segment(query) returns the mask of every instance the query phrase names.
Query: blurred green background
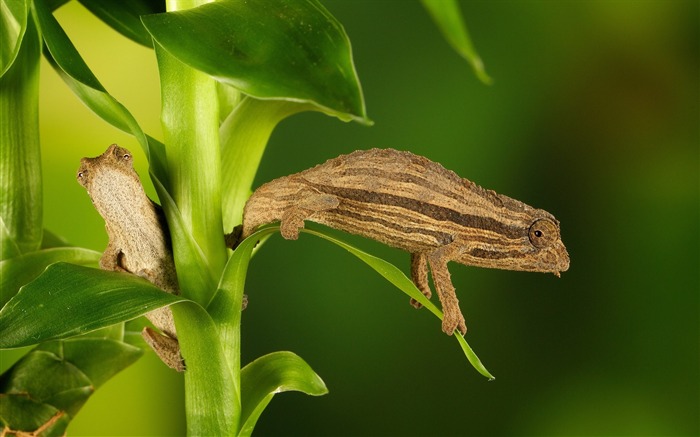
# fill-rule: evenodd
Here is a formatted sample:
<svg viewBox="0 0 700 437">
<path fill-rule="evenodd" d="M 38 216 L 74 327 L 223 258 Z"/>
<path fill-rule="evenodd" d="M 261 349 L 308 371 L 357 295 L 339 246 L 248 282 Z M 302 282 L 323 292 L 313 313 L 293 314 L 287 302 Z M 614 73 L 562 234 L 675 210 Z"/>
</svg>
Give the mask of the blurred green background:
<svg viewBox="0 0 700 437">
<path fill-rule="evenodd" d="M 460 3 L 474 42 L 495 82 L 489 87 L 478 82 L 465 62 L 452 51 L 417 1 L 323 1 L 344 25 L 351 39 L 373 127 L 345 124 L 317 113 L 300 114 L 279 125 L 264 156 L 256 186 L 275 177 L 297 172 L 340 154 L 373 147 L 405 149 L 427 157 L 488 188 L 550 211 L 561 221 L 563 239 L 571 256 L 571 269 L 558 279 L 551 275 L 479 269 L 452 264 L 451 271 L 469 330 L 467 339 L 497 380 L 488 382 L 469 366 L 455 341 L 441 333 L 439 321 L 425 310 L 415 311 L 404 295 L 342 249 L 307 235 L 294 242 L 274 237 L 252 261 L 247 283 L 250 304 L 243 316 L 243 363 L 275 350 L 292 350 L 305 359 L 324 379 L 331 393 L 318 399 L 294 393 L 277 396 L 259 421 L 256 435 L 697 435 L 700 431 L 699 292 L 700 4 L 697 0 L 617 1 L 468 1 Z M 145 158 L 134 140 L 107 125 L 82 106 L 45 62 L 42 71 L 41 107 L 46 227 L 77 245 L 102 250 L 107 245 L 103 223 L 74 177 L 81 156 L 96 156 L 114 141 L 134 151 L 141 178 L 147 176 Z M 68 430 L 71 435 L 175 435 L 184 433 L 183 380 L 150 354 L 99 389 Z M 158 77 L 153 53 L 122 38 L 73 2 L 58 10 L 57 17 L 104 86 L 130 109 L 147 132 L 160 137 Z M 343 235 L 344 239 L 407 270 L 409 255 L 367 240 Z"/>
</svg>

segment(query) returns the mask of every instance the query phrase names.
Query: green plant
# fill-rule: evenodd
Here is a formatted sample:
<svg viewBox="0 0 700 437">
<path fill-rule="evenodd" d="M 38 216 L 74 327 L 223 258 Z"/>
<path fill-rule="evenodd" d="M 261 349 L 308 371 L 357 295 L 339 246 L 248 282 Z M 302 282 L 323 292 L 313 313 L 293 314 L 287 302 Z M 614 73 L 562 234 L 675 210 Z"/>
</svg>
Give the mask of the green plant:
<svg viewBox="0 0 700 437">
<path fill-rule="evenodd" d="M 343 120 L 368 124 L 361 88 L 354 69 L 349 40 L 341 25 L 317 0 L 250 2 L 230 0 L 208 3 L 197 1 L 167 1 L 165 6 L 142 0 L 125 2 L 79 1 L 88 9 L 125 36 L 154 50 L 160 70 L 164 137 L 162 142 L 145 134 L 127 109 L 104 89 L 51 14 L 64 1 L 6 0 L 0 2 L 2 17 L 0 100 L 0 162 L 2 193 L 0 200 L 0 304 L 0 349 L 37 345 L 0 378 L 0 419 L 7 430 L 39 431 L 43 435 L 61 435 L 94 389 L 140 357 L 144 346 L 128 322 L 155 308 L 170 305 L 175 316 L 183 355 L 188 365 L 185 375 L 188 432 L 193 435 L 250 435 L 262 411 L 276 393 L 293 389 L 317 396 L 327 391 L 323 381 L 301 358 L 290 352 L 272 353 L 240 367 L 240 310 L 247 267 L 256 242 L 278 230 L 274 225 L 260 230 L 231 253 L 224 246 L 223 234 L 238 224 L 266 143 L 275 126 L 286 117 L 307 110 L 320 111 Z M 149 159 L 150 174 L 169 224 L 182 296 L 169 295 L 137 277 L 94 269 L 100 253 L 72 246 L 43 229 L 38 134 L 38 64 L 42 53 L 78 97 L 105 121 L 135 137 Z M 472 65 L 482 81 L 489 81 L 468 37 L 455 2 L 423 0 L 426 7 L 451 43 Z M 321 233 L 306 231 L 343 247 L 441 318 L 440 312 L 395 266 Z M 480 373 L 491 377 L 461 336 L 454 334 L 467 357 Z"/>
</svg>

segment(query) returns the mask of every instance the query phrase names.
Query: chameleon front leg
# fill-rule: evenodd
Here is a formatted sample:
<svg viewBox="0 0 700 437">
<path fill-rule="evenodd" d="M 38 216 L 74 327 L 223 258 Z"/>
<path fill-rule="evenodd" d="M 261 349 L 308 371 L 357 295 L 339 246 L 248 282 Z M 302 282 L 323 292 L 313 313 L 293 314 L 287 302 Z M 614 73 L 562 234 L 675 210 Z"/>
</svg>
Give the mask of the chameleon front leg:
<svg viewBox="0 0 700 437">
<path fill-rule="evenodd" d="M 447 262 L 456 258 L 458 251 L 461 250 L 459 244 L 451 243 L 436 250 L 428 255 L 428 260 L 434 283 L 442 308 L 444 314 L 442 326 L 442 330 L 451 336 L 456 328 L 464 335 L 467 330 L 465 321 L 459 307 L 459 302 L 456 295 L 447 266 Z"/>
<path fill-rule="evenodd" d="M 315 213 L 329 210 L 337 208 L 340 202 L 336 196 L 311 191 L 302 195 L 301 199 L 292 206 L 288 207 L 282 214 L 280 221 L 280 231 L 283 238 L 290 240 L 296 240 L 299 234 L 299 230 L 304 227 L 304 221 Z"/>
<path fill-rule="evenodd" d="M 142 336 L 145 341 L 162 361 L 171 368 L 179 372 L 185 371 L 185 365 L 180 350 L 179 343 L 177 339 L 169 336 L 160 334 L 149 327 L 145 327 L 142 331 Z M 153 322 L 150 316 L 155 312 L 151 312 L 145 316 Z"/>
<path fill-rule="evenodd" d="M 428 281 L 428 259 L 425 253 L 411 253 L 411 278 L 416 286 L 426 298 L 431 299 L 432 293 Z M 418 309 L 422 307 L 422 304 L 411 297 L 410 304 Z"/>
</svg>

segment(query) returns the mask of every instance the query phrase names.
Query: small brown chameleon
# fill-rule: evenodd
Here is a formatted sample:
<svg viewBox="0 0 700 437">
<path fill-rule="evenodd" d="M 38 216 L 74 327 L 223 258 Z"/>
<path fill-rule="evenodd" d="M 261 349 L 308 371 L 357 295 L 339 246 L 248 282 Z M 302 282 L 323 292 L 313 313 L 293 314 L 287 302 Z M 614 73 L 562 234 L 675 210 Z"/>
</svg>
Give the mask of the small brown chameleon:
<svg viewBox="0 0 700 437">
<path fill-rule="evenodd" d="M 313 168 L 266 183 L 256 190 L 247 202 L 244 211 L 241 239 L 247 237 L 263 224 L 279 221 L 282 235 L 285 239 L 297 239 L 305 219 L 376 240 L 411 253 L 411 275 L 414 283 L 427 298 L 432 297 L 428 281 L 428 265 L 444 312 L 442 330 L 450 336 L 456 328 L 464 335 L 466 328 L 447 266 L 448 261 L 482 267 L 553 273 L 558 276 L 569 268 L 569 257 L 560 237 L 559 223 L 550 213 L 480 187 L 424 157 L 391 149 L 372 149 L 339 156 Z M 411 304 L 420 309 L 421 304 L 412 300 Z"/>
<path fill-rule="evenodd" d="M 77 175 L 78 182 L 85 187 L 95 207 L 104 220 L 109 239 L 108 245 L 99 262 L 100 267 L 105 270 L 127 272 L 143 277 L 161 289 L 174 294 L 180 294 L 167 226 L 161 207 L 150 200 L 145 193 L 138 176 L 132 165 L 132 156 L 128 150 L 113 144 L 101 155 L 94 158 L 83 158 Z M 146 316 L 164 335 L 159 334 L 147 326 L 142 332 L 143 337 L 165 364 L 178 371 L 183 371 L 185 367 L 181 356 L 174 323 L 171 311 L 167 307 L 150 312 Z"/>
</svg>

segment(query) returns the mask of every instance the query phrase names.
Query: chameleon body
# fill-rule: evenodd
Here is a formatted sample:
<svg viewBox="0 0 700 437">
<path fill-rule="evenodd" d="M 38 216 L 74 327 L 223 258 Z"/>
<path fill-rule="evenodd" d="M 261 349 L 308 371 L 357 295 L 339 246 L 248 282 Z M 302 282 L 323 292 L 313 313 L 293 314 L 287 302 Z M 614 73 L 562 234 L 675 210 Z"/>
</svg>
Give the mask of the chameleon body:
<svg viewBox="0 0 700 437">
<path fill-rule="evenodd" d="M 464 334 L 466 328 L 447 266 L 450 261 L 472 266 L 553 273 L 558 276 L 569 268 L 569 257 L 560 237 L 559 223 L 551 214 L 490 190 L 485 189 L 424 157 L 391 149 L 372 149 L 339 156 L 313 168 L 266 183 L 255 191 L 245 206 L 242 233 L 243 239 L 253 233 L 259 225 L 280 221 L 281 235 L 286 239 L 295 239 L 307 220 L 366 237 L 409 252 L 411 256 L 411 277 L 418 289 L 429 299 L 432 293 L 428 284 L 428 267 L 444 312 L 443 331 L 451 335 L 456 328 Z"/>
<path fill-rule="evenodd" d="M 77 175 L 78 182 L 85 187 L 95 207 L 104 220 L 109 239 L 109 243 L 99 262 L 100 268 L 105 270 L 131 273 L 142 277 L 167 292 L 180 294 L 166 222 L 160 206 L 150 200 L 145 193 L 139 178 L 132 164 L 132 156 L 128 150 L 113 144 L 101 155 L 94 158 L 83 158 Z M 162 335 L 147 327 L 142 332 L 144 339 L 167 365 L 179 371 L 184 370 L 172 314 L 169 308 L 162 308 L 149 313 L 145 316 L 161 331 Z"/>
</svg>

